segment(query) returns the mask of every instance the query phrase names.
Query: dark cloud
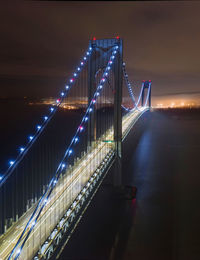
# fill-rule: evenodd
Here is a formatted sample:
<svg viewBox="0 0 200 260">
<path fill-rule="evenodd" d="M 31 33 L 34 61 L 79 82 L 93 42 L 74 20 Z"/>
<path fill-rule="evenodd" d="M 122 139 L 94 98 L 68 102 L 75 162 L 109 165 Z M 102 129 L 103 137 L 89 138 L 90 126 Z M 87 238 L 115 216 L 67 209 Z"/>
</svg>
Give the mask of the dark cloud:
<svg viewBox="0 0 200 260">
<path fill-rule="evenodd" d="M 88 44 L 88 40 L 94 36 L 98 38 L 107 38 L 119 35 L 124 39 L 124 59 L 127 65 L 128 72 L 132 80 L 138 83 L 143 79 L 153 79 L 153 94 L 178 93 L 199 90 L 200 74 L 200 36 L 199 32 L 200 22 L 199 16 L 200 2 L 179 2 L 174 1 L 166 2 L 108 2 L 43 2 L 37 1 L 10 4 L 2 3 L 0 13 L 0 58 L 0 81 L 2 92 L 6 95 L 24 95 L 24 89 L 31 94 L 43 95 L 49 85 L 49 93 L 57 93 L 58 81 L 61 85 L 64 79 L 75 66 Z"/>
</svg>

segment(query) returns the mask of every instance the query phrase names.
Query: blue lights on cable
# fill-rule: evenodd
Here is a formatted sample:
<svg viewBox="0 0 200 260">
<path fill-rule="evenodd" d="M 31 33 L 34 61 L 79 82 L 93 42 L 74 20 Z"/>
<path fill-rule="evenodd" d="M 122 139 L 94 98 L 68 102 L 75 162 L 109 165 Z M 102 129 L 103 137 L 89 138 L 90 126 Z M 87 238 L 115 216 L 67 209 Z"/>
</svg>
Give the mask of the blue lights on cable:
<svg viewBox="0 0 200 260">
<path fill-rule="evenodd" d="M 0 184 L 2 185 L 10 175 L 18 164 L 23 158 L 37 138 L 44 129 L 53 116 L 64 99 L 67 96 L 68 92 L 78 76 L 82 70 L 92 52 L 92 47 L 89 47 L 87 51 L 86 50 L 86 54 L 80 62 L 81 68 L 78 66 L 74 73 L 72 78 L 70 78 L 69 83 L 65 86 L 65 90 L 63 90 L 60 94 L 60 99 L 59 97 L 56 101 L 56 105 L 54 107 L 50 107 L 50 114 L 46 116 L 43 117 L 44 119 L 43 123 L 42 123 L 36 127 L 36 131 L 35 135 L 32 135 L 28 137 L 29 141 L 26 146 L 19 150 L 20 152 L 15 161 L 10 161 L 9 163 L 9 167 L 5 172 L 1 179 L 1 183 Z"/>
<path fill-rule="evenodd" d="M 126 107 L 122 105 L 122 108 L 126 110 L 127 111 L 131 112 L 135 110 L 135 109 L 140 110 L 138 107 L 138 105 L 140 102 L 142 94 L 144 87 L 144 82 L 142 82 L 142 86 L 140 92 L 137 102 L 136 103 L 135 99 L 131 86 L 131 84 L 128 79 L 128 75 L 125 70 L 125 63 L 123 63 L 123 72 L 127 87 L 128 87 L 128 90 L 131 98 L 134 104 L 134 107 L 132 109 L 126 108 Z M 146 99 L 145 106 L 146 106 L 148 98 L 149 98 L 150 89 L 151 85 L 150 86 L 148 89 L 148 93 Z"/>
<path fill-rule="evenodd" d="M 134 105 L 133 109 L 128 109 L 123 106 L 123 109 L 124 107 L 126 111 L 129 111 L 135 109 L 136 106 L 137 108 L 134 95 L 132 90 L 131 85 L 128 79 L 128 74 L 126 72 L 125 67 L 125 63 L 123 63 L 123 74 L 125 79 L 126 85 L 128 89 L 128 91 Z"/>
</svg>

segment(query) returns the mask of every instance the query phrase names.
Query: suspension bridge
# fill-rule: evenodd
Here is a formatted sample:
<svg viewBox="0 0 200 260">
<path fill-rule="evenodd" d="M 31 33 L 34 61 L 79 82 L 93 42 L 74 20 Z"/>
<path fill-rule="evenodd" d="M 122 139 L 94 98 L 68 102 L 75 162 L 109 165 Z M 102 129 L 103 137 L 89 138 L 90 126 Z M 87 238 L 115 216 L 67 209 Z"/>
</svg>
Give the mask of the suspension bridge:
<svg viewBox="0 0 200 260">
<path fill-rule="evenodd" d="M 45 114 L 39 120 L 33 134 L 29 136 L 26 144 L 20 147 L 17 157 L 9 162 L 9 166 L 2 176 L 0 182 L 0 259 L 50 259 L 63 240 L 68 241 L 73 232 L 109 170 L 111 166 L 115 166 L 115 175 L 113 181 L 113 185 L 119 188 L 122 184 L 121 162 L 122 154 L 121 144 L 137 121 L 151 106 L 151 81 L 141 81 L 141 87 L 130 84 L 123 57 L 123 42 L 120 37 L 109 39 L 96 39 L 90 40 L 88 49 L 69 79 L 66 80 L 64 88 Z M 72 104 L 77 108 L 71 112 L 64 109 Z"/>
</svg>

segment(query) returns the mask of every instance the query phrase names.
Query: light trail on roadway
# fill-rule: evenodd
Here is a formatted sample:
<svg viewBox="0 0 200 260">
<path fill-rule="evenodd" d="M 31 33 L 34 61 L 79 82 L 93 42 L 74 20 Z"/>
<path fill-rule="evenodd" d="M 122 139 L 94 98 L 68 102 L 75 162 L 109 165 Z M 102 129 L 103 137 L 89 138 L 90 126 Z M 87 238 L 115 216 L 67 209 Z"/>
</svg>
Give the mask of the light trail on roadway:
<svg viewBox="0 0 200 260">
<path fill-rule="evenodd" d="M 109 152 L 114 147 L 114 143 L 109 144 L 98 140 L 89 153 L 82 157 L 72 169 L 66 171 L 66 173 L 59 179 L 38 220 L 26 242 L 18 259 L 24 260 L 25 259 L 32 259 L 42 245 L 50 235 L 59 221 L 63 216 L 73 201 L 80 192 L 91 176 Z M 15 223 L 4 236 L 0 237 L 0 260 L 3 260 L 8 258 L 12 250 L 16 244 L 33 211 L 36 206 L 34 206 Z M 140 110 L 135 110 L 125 115 L 122 121 L 122 137 L 126 136 L 130 127 L 148 108 L 140 108 Z M 16 249 L 12 259 L 14 259 L 18 251 L 32 224 L 32 220 L 21 241 Z M 104 136 L 105 141 L 113 139 L 113 127 L 108 130 Z"/>
</svg>

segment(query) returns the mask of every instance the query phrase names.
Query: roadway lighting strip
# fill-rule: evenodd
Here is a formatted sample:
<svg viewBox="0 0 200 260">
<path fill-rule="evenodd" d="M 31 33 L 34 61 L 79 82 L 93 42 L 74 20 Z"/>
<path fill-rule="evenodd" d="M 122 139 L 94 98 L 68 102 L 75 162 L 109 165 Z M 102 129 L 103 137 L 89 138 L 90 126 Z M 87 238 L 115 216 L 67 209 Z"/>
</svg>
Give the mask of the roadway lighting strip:
<svg viewBox="0 0 200 260">
<path fill-rule="evenodd" d="M 63 238 L 67 236 L 66 242 L 61 249 L 61 252 L 69 240 L 75 229 L 89 205 L 101 184 L 112 164 L 111 161 L 115 162 L 113 159 L 115 154 L 114 150 L 111 149 L 104 158 L 104 159 L 94 173 L 87 182 L 85 186 L 74 200 L 71 205 L 66 212 L 43 245 L 34 258 L 34 260 L 46 259 L 50 259 L 57 248 L 58 249 L 59 244 Z M 83 212 L 81 213 L 82 208 Z"/>
<path fill-rule="evenodd" d="M 138 113 L 137 117 L 133 119 L 131 123 L 130 122 L 130 126 L 124 131 L 122 138 L 122 141 L 124 141 L 124 140 L 128 134 L 129 134 L 130 130 L 137 121 L 145 112 L 149 110 L 149 109 L 148 107 L 144 108 L 142 112 L 141 111 L 140 109 L 140 113 Z M 130 113 L 134 113 L 133 112 L 129 112 L 127 115 L 128 118 L 130 115 Z M 135 112 L 138 112 L 136 109 Z M 126 117 L 125 115 L 124 118 Z"/>
<path fill-rule="evenodd" d="M 0 187 L 1 187 L 13 172 L 14 170 L 18 165 L 32 146 L 43 131 L 54 115 L 58 109 L 58 108 L 62 103 L 64 99 L 67 95 L 72 86 L 78 77 L 80 73 L 87 63 L 88 59 L 92 52 L 92 47 L 88 47 L 90 48 L 87 50 L 85 55 L 81 61 L 79 66 L 76 69 L 69 81 L 68 85 L 65 86 L 65 90 L 64 90 L 60 93 L 60 97 L 56 99 L 56 103 L 52 106 L 50 108 L 50 112 L 48 116 L 44 116 L 43 118 L 43 122 L 39 125 L 36 126 L 36 132 L 35 134 L 28 137 L 29 141 L 25 147 L 20 147 L 19 149 L 19 153 L 15 160 L 10 160 L 9 163 L 9 167 L 5 172 L 4 174 L 0 176 Z"/>
</svg>

